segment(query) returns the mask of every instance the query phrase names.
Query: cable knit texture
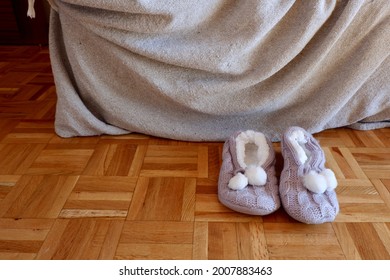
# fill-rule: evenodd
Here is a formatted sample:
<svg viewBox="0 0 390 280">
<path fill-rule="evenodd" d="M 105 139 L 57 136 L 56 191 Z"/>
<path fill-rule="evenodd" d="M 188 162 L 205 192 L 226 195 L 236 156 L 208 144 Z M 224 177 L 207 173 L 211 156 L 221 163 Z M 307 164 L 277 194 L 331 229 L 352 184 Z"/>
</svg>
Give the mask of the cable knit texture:
<svg viewBox="0 0 390 280">
<path fill-rule="evenodd" d="M 339 211 L 339 206 L 336 194 L 332 188 L 328 188 L 324 193 L 314 193 L 310 191 L 303 185 L 302 178 L 304 176 L 313 170 L 318 173 L 322 172 L 325 168 L 325 159 L 324 152 L 315 138 L 305 130 L 299 127 L 291 127 L 285 133 L 282 140 L 282 154 L 284 158 L 284 167 L 281 174 L 279 190 L 282 204 L 288 214 L 293 218 L 301 222 L 309 224 L 319 224 L 333 221 L 336 217 Z M 298 156 L 291 139 L 291 135 L 299 130 L 303 132 L 305 140 L 304 148 L 309 154 L 308 159 L 303 163 L 300 162 Z"/>
<path fill-rule="evenodd" d="M 237 160 L 236 147 L 236 137 L 241 133 L 238 132 L 229 138 L 224 144 L 222 158 L 223 160 L 219 176 L 218 191 L 218 197 L 221 203 L 231 209 L 242 213 L 254 215 L 267 215 L 277 210 L 280 206 L 280 200 L 278 190 L 277 179 L 275 175 L 275 154 L 269 139 L 265 139 L 269 148 L 269 155 L 261 167 L 263 168 L 267 175 L 267 180 L 265 186 L 257 186 L 249 185 L 241 190 L 233 190 L 228 187 L 230 179 L 238 173 L 245 173 L 244 169 L 239 164 Z"/>
</svg>

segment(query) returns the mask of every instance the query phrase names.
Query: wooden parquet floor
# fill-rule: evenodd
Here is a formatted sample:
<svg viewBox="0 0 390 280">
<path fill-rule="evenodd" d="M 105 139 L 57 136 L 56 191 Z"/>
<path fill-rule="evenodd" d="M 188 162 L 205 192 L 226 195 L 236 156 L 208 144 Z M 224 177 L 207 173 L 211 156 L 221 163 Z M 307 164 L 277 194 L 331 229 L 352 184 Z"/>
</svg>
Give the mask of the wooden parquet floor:
<svg viewBox="0 0 390 280">
<path fill-rule="evenodd" d="M 340 213 L 335 222 L 318 225 L 307 225 L 294 221 L 281 209 L 269 216 L 257 217 L 236 213 L 222 206 L 217 199 L 217 185 L 223 143 L 196 143 L 167 140 L 138 134 L 62 139 L 54 133 L 54 119 L 56 96 L 47 48 L 26 46 L 22 47 L 0 46 L 0 259 L 218 259 L 390 259 L 390 129 L 359 131 L 344 128 L 328 130 L 315 135 L 323 147 L 327 157 L 327 166 L 335 171 L 339 184 L 337 191 L 340 204 Z M 277 173 L 281 172 L 283 162 L 279 143 L 273 143 L 277 154 Z"/>
</svg>

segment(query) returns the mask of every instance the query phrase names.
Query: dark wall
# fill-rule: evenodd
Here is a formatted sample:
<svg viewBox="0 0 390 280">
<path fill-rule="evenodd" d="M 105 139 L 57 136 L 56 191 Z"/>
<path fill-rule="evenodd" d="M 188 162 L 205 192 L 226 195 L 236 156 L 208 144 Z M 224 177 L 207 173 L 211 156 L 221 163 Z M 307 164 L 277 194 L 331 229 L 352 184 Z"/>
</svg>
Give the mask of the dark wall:
<svg viewBox="0 0 390 280">
<path fill-rule="evenodd" d="M 33 19 L 27 18 L 28 0 L 0 0 L 0 45 L 48 45 L 48 14 L 45 0 L 35 0 L 35 6 L 36 17 Z"/>
</svg>

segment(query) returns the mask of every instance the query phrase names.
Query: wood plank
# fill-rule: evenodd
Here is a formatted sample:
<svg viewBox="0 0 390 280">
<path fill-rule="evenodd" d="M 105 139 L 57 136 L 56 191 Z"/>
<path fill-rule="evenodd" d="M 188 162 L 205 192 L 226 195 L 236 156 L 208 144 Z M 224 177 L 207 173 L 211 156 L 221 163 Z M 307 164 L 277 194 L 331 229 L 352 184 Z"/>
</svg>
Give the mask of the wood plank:
<svg viewBox="0 0 390 280">
<path fill-rule="evenodd" d="M 119 244 L 116 254 L 114 259 L 119 260 L 190 260 L 192 253 L 192 245 L 188 244 L 125 244 Z"/>
<path fill-rule="evenodd" d="M 361 260 L 361 257 L 359 252 L 355 245 L 354 241 L 350 235 L 347 227 L 345 223 L 333 223 L 333 227 L 338 240 L 345 256 L 347 260 Z"/>
<path fill-rule="evenodd" d="M 104 219 L 58 219 L 50 232 L 37 256 L 37 259 L 95 259 L 107 257 L 112 255 L 120 233 L 118 228 L 121 228 L 121 221 L 115 221 Z M 109 248 L 106 246 L 114 246 L 114 248 Z M 110 230 L 113 226 L 115 228 Z"/>
<path fill-rule="evenodd" d="M 21 178 L 7 197 L 3 201 L 0 207 L 0 216 L 14 218 L 57 218 L 68 197 L 77 181 L 78 177 L 74 176 L 28 176 L 26 175 Z"/>
<path fill-rule="evenodd" d="M 251 222 L 249 223 L 237 223 L 236 225 L 237 239 L 239 240 L 238 245 L 238 252 L 240 260 L 269 260 L 269 254 L 267 245 L 267 241 L 264 230 L 263 223 L 255 222 Z"/>
<path fill-rule="evenodd" d="M 140 177 L 132 200 L 133 202 L 130 207 L 128 219 L 135 220 L 157 220 L 176 221 L 193 219 L 194 205 L 193 200 L 195 196 L 195 185 L 193 180 L 180 178 L 168 178 L 164 177 L 160 178 L 146 178 Z"/>
<path fill-rule="evenodd" d="M 121 236 L 115 258 L 120 259 L 177 259 L 188 260 L 192 258 L 193 226 L 192 222 L 147 221 L 126 221 Z"/>
<path fill-rule="evenodd" d="M 377 232 L 374 227 L 372 223 L 348 223 L 346 226 L 350 235 L 353 240 L 358 251 L 362 258 L 368 260 L 379 259 L 383 260 L 390 259 L 390 255 L 386 248 L 383 244 Z"/>
<path fill-rule="evenodd" d="M 138 146 L 131 144 L 103 144 L 105 145 L 98 144 L 89 161 L 87 166 L 84 168 L 83 175 L 93 175 L 97 176 L 101 175 L 108 176 L 125 176 L 129 173 L 133 160 L 135 154 Z"/>
<path fill-rule="evenodd" d="M 46 147 L 45 149 L 40 152 L 38 156 L 31 165 L 26 172 L 28 174 L 33 174 L 37 175 L 41 174 L 66 175 L 72 175 L 70 174 L 78 175 L 82 174 L 85 167 L 93 152 L 93 149 L 73 149 L 75 148 L 55 149 Z"/>
<path fill-rule="evenodd" d="M 0 174 L 7 175 L 17 175 L 26 174 L 27 171 L 34 162 L 44 148 L 46 144 L 36 144 L 24 143 L 19 145 L 11 144 L 0 144 L 0 158 L 2 159 L 0 163 Z"/>
<path fill-rule="evenodd" d="M 310 245 L 309 246 L 305 245 L 278 246 L 269 245 L 270 259 L 273 260 L 324 260 L 322 259 L 331 260 L 341 260 L 345 259 L 345 257 L 338 245 L 319 245 L 314 247 Z M 301 254 L 305 251 L 304 255 Z"/>
<path fill-rule="evenodd" d="M 192 259 L 195 260 L 207 260 L 208 258 L 208 222 L 195 222 L 194 225 L 194 233 L 193 248 Z"/>
<path fill-rule="evenodd" d="M 236 230 L 236 223 L 219 222 L 217 223 L 213 222 L 209 222 L 208 241 L 208 256 L 210 260 L 230 260 L 239 259 L 239 249 Z"/>
</svg>

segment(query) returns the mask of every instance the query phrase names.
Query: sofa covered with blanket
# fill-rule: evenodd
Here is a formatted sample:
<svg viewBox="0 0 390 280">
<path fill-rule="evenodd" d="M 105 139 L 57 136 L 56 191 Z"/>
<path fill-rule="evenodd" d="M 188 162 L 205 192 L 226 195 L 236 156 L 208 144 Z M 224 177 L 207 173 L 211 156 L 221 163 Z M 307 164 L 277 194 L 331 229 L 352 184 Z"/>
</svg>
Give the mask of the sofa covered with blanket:
<svg viewBox="0 0 390 280">
<path fill-rule="evenodd" d="M 56 132 L 62 137 L 85 136 L 107 134 L 116 135 L 134 132 L 173 139 L 197 141 L 222 141 L 236 131 L 250 129 L 262 132 L 274 141 L 278 141 L 286 128 L 293 125 L 300 126 L 313 133 L 331 128 L 347 126 L 358 129 L 372 129 L 390 126 L 390 2 L 386 0 L 320 0 L 316 1 L 294 0 L 267 1 L 257 0 L 238 1 L 232 0 L 168 0 L 164 1 L 148 0 L 51 0 L 52 11 L 50 21 L 50 54 L 58 97 L 55 125 Z"/>
</svg>

